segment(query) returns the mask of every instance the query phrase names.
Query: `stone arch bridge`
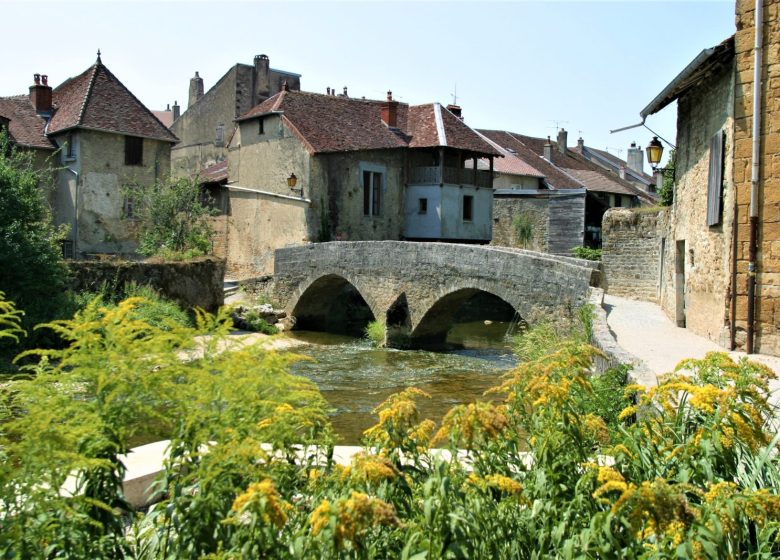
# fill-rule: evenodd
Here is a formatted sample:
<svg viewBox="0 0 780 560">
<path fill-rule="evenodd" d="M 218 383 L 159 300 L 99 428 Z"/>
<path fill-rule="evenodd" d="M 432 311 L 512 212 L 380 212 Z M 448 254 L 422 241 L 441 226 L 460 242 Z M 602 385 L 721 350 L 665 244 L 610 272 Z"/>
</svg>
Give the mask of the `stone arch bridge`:
<svg viewBox="0 0 780 560">
<path fill-rule="evenodd" d="M 387 344 L 394 347 L 429 347 L 443 342 L 459 311 L 465 303 L 479 295 L 492 297 L 524 319 L 576 307 L 587 301 L 589 287 L 598 280 L 598 263 L 524 250 L 490 246 L 394 241 L 365 241 L 320 243 L 277 249 L 275 255 L 274 289 L 276 298 L 290 315 L 296 318 L 296 328 L 337 332 L 360 332 L 371 318 L 387 325 Z"/>
</svg>

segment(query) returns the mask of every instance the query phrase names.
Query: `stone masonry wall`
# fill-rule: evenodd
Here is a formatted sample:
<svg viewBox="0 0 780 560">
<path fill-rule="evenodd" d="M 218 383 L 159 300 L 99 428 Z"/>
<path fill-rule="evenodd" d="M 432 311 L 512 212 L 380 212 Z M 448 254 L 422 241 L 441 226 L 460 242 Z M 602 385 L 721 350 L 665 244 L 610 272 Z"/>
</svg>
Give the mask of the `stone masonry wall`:
<svg viewBox="0 0 780 560">
<path fill-rule="evenodd" d="M 603 282 L 609 294 L 649 301 L 656 301 L 658 290 L 658 269 L 660 257 L 659 253 L 658 214 L 654 212 L 640 212 L 624 208 L 612 208 L 605 213 L 602 225 L 602 233 L 603 239 L 602 252 Z"/>
<path fill-rule="evenodd" d="M 761 77 L 762 118 L 760 151 L 761 161 L 759 176 L 760 188 L 756 304 L 756 335 L 754 348 L 757 352 L 780 355 L 780 3 L 775 0 L 764 0 L 764 56 Z M 747 292 L 749 228 L 748 224 L 751 178 L 753 91 L 755 24 L 755 2 L 751 0 L 737 0 L 735 47 L 736 54 L 735 89 L 734 163 L 733 178 L 736 190 L 737 214 L 736 252 L 737 266 L 735 326 L 737 330 L 737 344 L 741 346 L 747 324 Z"/>
<path fill-rule="evenodd" d="M 548 239 L 549 199 L 524 197 L 499 198 L 494 196 L 493 207 L 493 237 L 490 245 L 517 247 L 544 252 L 548 252 Z M 521 216 L 525 216 L 531 223 L 532 238 L 526 245 L 517 238 L 514 221 Z"/>
<path fill-rule="evenodd" d="M 72 288 L 76 290 L 100 291 L 103 286 L 121 286 L 129 282 L 150 286 L 166 297 L 175 301 L 186 308 L 198 306 L 212 313 L 224 304 L 224 291 L 223 284 L 225 265 L 224 260 L 207 257 L 189 261 L 157 263 L 149 262 L 114 261 L 70 261 L 68 264 L 73 277 Z"/>
</svg>

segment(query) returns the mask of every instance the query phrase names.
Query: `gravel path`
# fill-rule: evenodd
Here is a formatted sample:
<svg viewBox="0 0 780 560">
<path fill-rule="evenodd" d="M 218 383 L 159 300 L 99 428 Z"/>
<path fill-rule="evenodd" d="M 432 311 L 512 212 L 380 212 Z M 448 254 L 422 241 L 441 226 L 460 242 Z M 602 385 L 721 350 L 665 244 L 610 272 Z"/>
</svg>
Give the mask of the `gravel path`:
<svg viewBox="0 0 780 560">
<path fill-rule="evenodd" d="M 680 360 L 687 358 L 700 358 L 710 351 L 727 351 L 715 343 L 684 328 L 677 327 L 656 304 L 642 301 L 637 301 L 604 294 L 604 307 L 607 313 L 607 322 L 619 345 L 645 363 L 649 369 L 658 375 L 671 371 Z M 768 365 L 780 378 L 780 357 L 757 354 L 752 354 L 748 359 Z M 773 400 L 780 403 L 780 380 L 776 379 L 769 384 L 773 391 Z M 736 360 L 747 355 L 743 352 L 727 352 Z"/>
</svg>

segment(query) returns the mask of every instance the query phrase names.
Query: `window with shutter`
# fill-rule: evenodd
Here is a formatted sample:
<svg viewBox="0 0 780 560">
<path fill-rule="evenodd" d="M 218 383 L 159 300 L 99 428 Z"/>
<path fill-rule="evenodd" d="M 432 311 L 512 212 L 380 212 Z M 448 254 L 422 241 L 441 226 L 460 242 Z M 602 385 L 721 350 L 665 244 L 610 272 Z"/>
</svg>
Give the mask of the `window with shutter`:
<svg viewBox="0 0 780 560">
<path fill-rule="evenodd" d="M 710 155 L 708 181 L 707 212 L 707 225 L 711 227 L 720 224 L 722 220 L 723 208 L 723 180 L 724 160 L 723 156 L 724 152 L 725 136 L 721 128 L 710 140 Z"/>
</svg>

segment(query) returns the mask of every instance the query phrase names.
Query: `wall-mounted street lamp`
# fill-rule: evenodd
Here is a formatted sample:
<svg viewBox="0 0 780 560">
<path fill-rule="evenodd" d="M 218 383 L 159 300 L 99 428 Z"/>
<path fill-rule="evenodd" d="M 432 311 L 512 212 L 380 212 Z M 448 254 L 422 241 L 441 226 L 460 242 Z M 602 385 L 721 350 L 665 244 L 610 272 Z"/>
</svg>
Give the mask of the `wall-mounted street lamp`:
<svg viewBox="0 0 780 560">
<path fill-rule="evenodd" d="M 652 140 L 650 142 L 646 148 L 646 152 L 648 161 L 653 169 L 656 169 L 661 160 L 664 148 L 657 136 L 653 136 Z"/>
<path fill-rule="evenodd" d="M 296 188 L 297 183 L 297 179 L 296 174 L 292 173 L 287 179 L 287 184 L 291 191 L 295 193 L 300 197 L 303 198 L 303 186 Z"/>
</svg>

